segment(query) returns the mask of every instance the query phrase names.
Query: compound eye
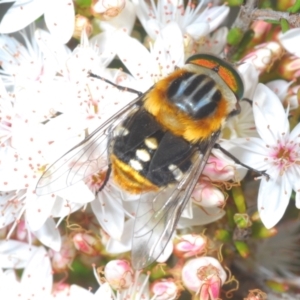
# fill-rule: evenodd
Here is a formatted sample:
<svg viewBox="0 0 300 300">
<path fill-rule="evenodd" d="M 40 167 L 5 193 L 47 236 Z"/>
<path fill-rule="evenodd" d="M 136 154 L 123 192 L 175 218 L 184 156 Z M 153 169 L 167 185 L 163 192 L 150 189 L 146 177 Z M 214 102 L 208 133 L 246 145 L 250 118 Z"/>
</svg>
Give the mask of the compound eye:
<svg viewBox="0 0 300 300">
<path fill-rule="evenodd" d="M 186 62 L 187 63 L 193 64 L 213 70 L 220 76 L 225 83 L 232 91 L 236 95 L 237 99 L 241 99 L 243 97 L 244 89 L 244 85 L 240 75 L 231 64 L 215 56 L 207 54 L 198 54 L 190 57 Z"/>
</svg>

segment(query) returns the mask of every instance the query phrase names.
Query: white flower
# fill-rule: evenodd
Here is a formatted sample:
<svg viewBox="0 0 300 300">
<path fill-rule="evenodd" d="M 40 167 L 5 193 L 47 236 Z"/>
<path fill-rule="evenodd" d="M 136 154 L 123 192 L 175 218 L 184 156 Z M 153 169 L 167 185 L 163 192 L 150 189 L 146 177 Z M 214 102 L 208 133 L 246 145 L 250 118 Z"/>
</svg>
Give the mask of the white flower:
<svg viewBox="0 0 300 300">
<path fill-rule="evenodd" d="M 15 34 L 15 37 L 7 35 L 0 35 L 0 54 L 2 67 L 0 73 L 1 76 L 7 88 L 11 91 L 16 91 L 34 86 L 34 92 L 40 89 L 41 83 L 53 78 L 56 71 L 56 63 L 51 56 L 45 57 L 39 48 L 37 39 L 34 35 L 35 27 L 30 25 L 29 27 Z M 64 50 L 67 53 L 64 46 L 56 47 L 53 45 L 52 47 L 61 54 Z M 23 40 L 22 44 L 19 40 Z"/>
<path fill-rule="evenodd" d="M 43 15 L 48 29 L 55 38 L 62 43 L 67 43 L 70 39 L 74 31 L 75 18 L 73 1 L 67 0 L 19 0 L 15 1 L 4 1 L 7 2 L 14 2 L 8 10 L 2 20 L 0 26 L 0 33 L 10 33 L 15 32 L 24 28 L 36 20 Z"/>
<path fill-rule="evenodd" d="M 30 299 L 33 297 L 37 299 L 44 299 L 51 294 L 52 289 L 53 277 L 52 273 L 50 260 L 45 249 L 42 247 L 34 247 L 34 250 L 31 251 L 31 255 L 27 259 L 25 268 L 20 279 L 12 268 L 7 269 L 9 270 L 3 271 L 0 267 L 0 278 L 1 282 L 0 289 L 0 298 L 19 299 Z M 11 255 L 13 255 L 14 249 L 10 249 Z M 7 241 L 6 243 L 14 242 L 12 241 Z M 17 259 L 18 255 L 14 258 Z"/>
<path fill-rule="evenodd" d="M 258 210 L 262 221 L 268 229 L 276 225 L 282 217 L 289 202 L 292 190 L 296 191 L 296 206 L 300 209 L 300 183 L 298 179 L 300 178 L 300 148 L 299 144 L 300 130 L 300 123 L 290 132 L 287 115 L 278 97 L 270 90 L 266 86 L 259 84 L 256 90 L 254 97 L 253 109 L 256 126 L 261 139 L 253 137 L 233 140 L 239 148 L 232 151 L 242 162 L 258 170 L 265 170 L 270 176 L 269 181 L 264 175 L 261 180 L 258 197 Z"/>
<path fill-rule="evenodd" d="M 1 226 L 5 227 L 14 221 L 14 226 L 10 227 L 9 236 L 24 213 L 27 229 L 34 233 L 41 242 L 57 251 L 60 247 L 60 236 L 52 217 L 63 218 L 94 199 L 95 195 L 89 189 L 85 183 L 80 182 L 68 189 L 38 197 L 35 192 L 36 185 L 45 168 L 60 157 L 84 138 L 84 130 L 91 131 L 136 96 L 123 92 L 100 80 L 95 80 L 87 76 L 88 71 L 93 68 L 103 70 L 108 57 L 101 57 L 96 46 L 91 46 L 84 35 L 81 44 L 72 54 L 65 46 L 60 46 L 52 36 L 41 30 L 34 32 L 32 25 L 28 36 L 24 30 L 21 34 L 24 41 L 24 45 L 11 37 L 2 35 L 0 41 L 2 48 L 0 55 L 2 62 L 2 77 L 5 81 L 7 89 L 11 90 L 14 94 L 8 94 L 2 82 L 0 87 L 1 99 L 1 119 L 0 134 L 2 147 L 0 149 L 2 156 L 0 167 L 0 201 L 3 208 L 0 215 Z M 109 226 L 103 227 L 115 237 L 121 235 L 124 221 L 124 212 L 112 205 L 108 205 L 101 209 L 102 213 L 97 212 L 98 217 L 105 225 L 110 218 L 107 214 L 112 208 L 118 217 L 117 211 L 122 213 L 115 225 L 111 231 Z M 119 84 L 120 78 L 126 83 L 126 78 L 121 71 L 101 71 L 101 75 Z"/>
<path fill-rule="evenodd" d="M 184 56 L 183 39 L 179 27 L 175 22 L 172 22 L 163 28 L 149 51 L 148 49 L 135 39 L 125 34 L 119 34 L 118 42 L 127 46 L 125 47 L 117 47 L 117 54 L 122 62 L 127 68 L 135 80 L 128 86 L 139 90 L 139 91 L 143 92 L 149 89 L 156 82 L 174 71 L 175 67 L 181 67 L 184 63 Z"/>
<path fill-rule="evenodd" d="M 169 1 L 165 0 L 157 1 L 156 5 L 152 2 L 134 0 L 134 4 L 136 5 L 137 15 L 146 31 L 152 40 L 156 40 L 156 39 L 166 25 L 173 22 L 177 24 L 185 41 L 185 52 L 187 56 L 202 51 L 207 52 L 207 49 L 214 49 L 215 53 L 220 53 L 220 49 L 224 46 L 227 33 L 227 31 L 221 30 L 221 34 L 217 33 L 211 38 L 208 37 L 209 33 L 215 30 L 225 19 L 229 12 L 229 8 L 226 6 L 211 7 L 211 5 L 205 6 L 205 1 L 199 1 L 198 5 L 194 5 L 193 1 L 188 1 L 187 6 L 184 5 L 184 1 L 180 0 Z"/>
<path fill-rule="evenodd" d="M 50 257 L 44 247 L 39 247 L 12 240 L 0 241 L 0 299 L 18 299 L 22 300 L 35 299 L 55 300 L 59 299 L 63 300 L 68 299 L 72 300 L 85 299 L 87 300 L 106 299 L 98 296 L 104 292 L 99 289 L 94 294 L 83 288 L 75 285 L 61 284 L 57 287 L 54 284 L 53 272 L 51 265 Z M 22 276 L 19 276 L 20 272 L 15 271 L 23 268 Z"/>
</svg>

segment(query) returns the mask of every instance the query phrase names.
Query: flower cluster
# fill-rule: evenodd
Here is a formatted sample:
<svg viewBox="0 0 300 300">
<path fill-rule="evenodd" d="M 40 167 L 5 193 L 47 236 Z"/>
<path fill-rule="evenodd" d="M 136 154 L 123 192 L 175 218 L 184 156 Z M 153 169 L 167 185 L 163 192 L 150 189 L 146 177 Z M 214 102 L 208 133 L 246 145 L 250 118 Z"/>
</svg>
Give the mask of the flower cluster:
<svg viewBox="0 0 300 300">
<path fill-rule="evenodd" d="M 0 2 L 5 11 L 0 26 L 0 274 L 0 295 L 29 299 L 33 297 L 47 299 L 153 299 L 168 300 L 177 299 L 185 289 L 196 299 L 216 300 L 231 294 L 239 286 L 227 267 L 234 265 L 247 274 L 245 259 L 251 261 L 253 274 L 266 282 L 265 288 L 273 292 L 274 286 L 297 293 L 300 289 L 297 270 L 282 263 L 280 270 L 260 259 L 261 249 L 257 239 L 265 239 L 266 244 L 280 235 L 275 227 L 280 222 L 294 222 L 295 208 L 300 208 L 300 162 L 299 87 L 299 29 L 284 30 L 261 21 L 252 22 L 253 38 L 237 50 L 229 41 L 230 31 L 225 25 L 231 9 L 227 4 L 176 0 L 145 1 L 141 0 L 93 0 L 17 1 Z M 135 151 L 140 160 L 130 160 L 127 164 L 118 159 L 119 170 L 112 166 L 117 159 L 111 151 L 119 137 L 130 134 L 124 125 L 156 86 L 165 84 L 164 78 L 181 70 L 188 58 L 199 53 L 225 61 L 231 60 L 242 81 L 243 96 L 236 105 L 239 114 L 228 113 L 217 132 L 211 131 L 207 143 L 201 142 L 197 149 L 198 161 L 194 152 L 191 156 L 192 166 L 180 168 L 171 163 L 168 168 L 178 182 L 145 192 L 139 190 L 139 181 L 152 186 L 142 174 L 141 162 L 148 163 L 151 157 L 143 149 Z M 217 102 L 227 102 L 229 86 L 235 93 L 240 86 L 232 88 L 234 78 L 228 78 L 226 64 L 213 67 L 200 64 L 202 69 L 212 68 L 219 76 L 216 81 L 222 94 Z M 135 193 L 119 181 L 131 165 L 130 177 L 138 187 Z M 257 289 L 243 292 L 244 299 L 263 299 L 265 293 Z M 155 152 L 157 146 L 150 133 L 144 143 Z M 79 285 L 71 283 L 74 274 L 88 274 Z M 208 104 L 214 96 L 209 94 L 203 86 L 201 96 Z M 170 85 L 174 93 L 179 93 L 176 75 Z M 288 243 L 295 243 L 297 229 L 289 233 Z M 173 126 L 181 126 L 174 115 Z M 141 132 L 149 126 L 141 122 Z M 206 119 L 214 114 L 208 110 Z M 286 248 L 295 252 L 295 246 Z"/>
</svg>

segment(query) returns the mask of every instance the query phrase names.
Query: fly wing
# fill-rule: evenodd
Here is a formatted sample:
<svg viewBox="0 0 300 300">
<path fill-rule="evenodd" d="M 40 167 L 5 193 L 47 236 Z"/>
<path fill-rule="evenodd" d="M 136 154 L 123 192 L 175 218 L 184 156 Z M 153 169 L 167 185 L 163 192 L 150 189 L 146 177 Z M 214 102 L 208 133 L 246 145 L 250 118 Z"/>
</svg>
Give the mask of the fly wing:
<svg viewBox="0 0 300 300">
<path fill-rule="evenodd" d="M 81 142 L 70 150 L 50 166 L 45 172 L 39 180 L 36 189 L 36 195 L 43 195 L 56 192 L 74 184 L 93 174 L 98 173 L 107 169 L 109 164 L 109 157 L 111 141 L 116 133 L 115 128 L 123 122 L 134 110 L 138 109 L 139 105 L 138 103 L 141 99 L 140 97 L 131 102 L 101 125 Z"/>
<path fill-rule="evenodd" d="M 169 185 L 161 189 L 157 192 L 153 192 L 142 194 L 139 203 L 135 219 L 131 259 L 133 267 L 138 270 L 146 267 L 156 260 L 161 255 L 170 239 L 175 229 L 179 219 L 205 166 L 206 162 L 215 143 L 220 133 L 217 133 L 212 136 L 210 141 L 203 146 L 200 144 L 199 150 L 194 152 L 192 158 L 193 163 L 183 177 L 178 183 Z M 206 150 L 202 153 L 203 148 Z"/>
</svg>

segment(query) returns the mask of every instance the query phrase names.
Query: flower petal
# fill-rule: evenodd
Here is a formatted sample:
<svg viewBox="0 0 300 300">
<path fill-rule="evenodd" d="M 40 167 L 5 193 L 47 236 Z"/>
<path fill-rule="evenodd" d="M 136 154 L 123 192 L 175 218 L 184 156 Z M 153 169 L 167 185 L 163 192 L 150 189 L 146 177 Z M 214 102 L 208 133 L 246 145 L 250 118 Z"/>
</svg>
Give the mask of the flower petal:
<svg viewBox="0 0 300 300">
<path fill-rule="evenodd" d="M 112 254 L 121 253 L 123 253 L 131 250 L 132 242 L 132 238 L 134 221 L 133 219 L 129 219 L 129 220 L 125 222 L 124 229 L 123 233 L 120 239 L 121 240 L 118 240 L 111 238 L 108 241 L 106 247 L 106 251 Z"/>
<path fill-rule="evenodd" d="M 62 198 L 69 200 L 76 203 L 83 204 L 93 201 L 95 198 L 95 196 L 83 181 L 79 181 L 79 182 L 75 184 L 57 192 L 56 194 Z"/>
<path fill-rule="evenodd" d="M 184 62 L 183 49 L 184 49 L 182 33 L 177 23 L 175 22 L 170 22 L 161 30 L 154 44 L 152 52 L 152 57 L 156 57 L 156 62 L 159 66 L 160 72 L 160 76 L 164 77 L 174 70 L 175 66 L 182 66 Z"/>
<path fill-rule="evenodd" d="M 280 176 L 278 173 L 277 177 L 273 175 L 279 172 L 276 169 L 267 171 L 273 176 L 267 181 L 263 176 L 260 186 L 258 196 L 258 210 L 262 221 L 266 228 L 271 228 L 277 224 L 280 220 L 285 212 L 287 205 L 288 205 L 292 190 L 292 187 L 286 175 Z"/>
<path fill-rule="evenodd" d="M 0 288 L 0 294 L 5 296 L 8 299 L 15 299 L 16 297 L 16 291 L 18 291 L 20 287 L 20 285 L 17 278 L 15 270 L 11 269 L 9 269 L 3 272 L 0 268 L 0 279 L 1 283 Z"/>
<path fill-rule="evenodd" d="M 111 293 L 109 294 L 100 294 L 107 296 L 102 298 L 100 296 L 99 298 L 97 297 L 96 299 L 93 293 L 91 293 L 91 291 L 77 285 L 73 285 L 75 284 L 71 285 L 70 290 L 67 296 L 68 299 L 72 300 L 83 299 L 87 300 L 104 299 L 110 299 Z M 109 285 L 106 283 L 104 283 L 104 285 Z M 102 289 L 102 286 L 101 287 Z"/>
<path fill-rule="evenodd" d="M 153 81 L 151 75 L 160 73 L 158 69 L 157 64 L 154 60 L 153 56 L 151 56 L 148 50 L 140 42 L 133 38 L 132 38 L 125 34 L 120 34 L 119 36 L 118 45 L 126 45 L 126 47 L 119 47 L 115 50 L 117 50 L 117 54 L 133 76 L 138 80 L 144 79 L 141 81 L 144 87 L 139 89 L 143 92 L 153 85 Z"/>
<path fill-rule="evenodd" d="M 229 13 L 230 10 L 228 6 L 226 5 L 221 5 L 223 6 L 218 6 L 212 7 L 204 12 L 200 17 L 202 21 L 203 20 L 204 20 L 209 23 L 210 28 L 210 32 L 214 31 L 225 19 Z"/>
<path fill-rule="evenodd" d="M 64 44 L 68 42 L 71 38 L 73 34 L 74 30 L 75 22 L 75 15 L 73 1 L 67 0 L 52 0 L 47 2 L 47 6 L 45 12 L 45 20 L 47 27 L 53 36 L 59 41 Z"/>
<path fill-rule="evenodd" d="M 119 15 L 115 17 L 108 21 L 100 21 L 99 24 L 100 27 L 104 32 L 107 31 L 111 34 L 112 30 L 121 29 L 121 30 L 129 35 L 131 34 L 135 21 L 135 17 L 136 17 L 135 13 L 135 9 L 134 4 L 127 0 L 126 1 L 125 7 Z"/>
<path fill-rule="evenodd" d="M 84 204 L 80 203 L 75 203 L 70 201 L 66 199 L 63 199 L 59 197 L 57 197 L 54 204 L 51 212 L 51 216 L 55 218 L 57 217 L 62 218 L 63 218 L 80 209 Z"/>
<path fill-rule="evenodd" d="M 297 41 L 299 40 L 300 34 L 300 28 L 292 28 L 294 29 L 289 29 L 287 32 L 279 34 L 279 39 L 284 48 L 290 53 L 300 57 L 300 50 Z"/>
<path fill-rule="evenodd" d="M 285 80 L 279 79 L 278 80 L 274 80 L 267 83 L 266 85 L 279 97 L 282 102 L 287 95 L 288 91 L 288 90 L 292 82 L 289 82 Z"/>
<path fill-rule="evenodd" d="M 299 209 L 300 207 L 300 184 L 299 180 L 295 180 L 295 178 L 300 178 L 300 169 L 299 165 L 295 164 L 294 164 L 287 170 L 286 174 L 290 183 L 292 184 L 293 189 L 296 193 L 295 203 L 297 208 Z"/>
<path fill-rule="evenodd" d="M 124 218 L 124 210 L 122 206 L 121 196 L 111 191 L 108 186 L 99 193 L 96 198 L 91 204 L 94 213 L 98 221 L 105 231 L 113 238 L 119 240 L 123 232 L 125 219 Z"/>
<path fill-rule="evenodd" d="M 113 33 L 109 31 L 107 32 L 103 32 L 97 35 L 96 35 L 90 39 L 90 44 L 92 48 L 96 50 L 97 48 L 97 52 L 101 54 L 100 58 L 102 63 L 102 66 L 94 66 L 98 68 L 104 67 L 107 67 L 109 64 L 114 58 L 115 57 L 117 48 L 116 47 L 116 42 L 118 42 L 114 39 L 117 38 L 117 33 Z"/>
<path fill-rule="evenodd" d="M 262 170 L 268 170 L 270 163 L 265 159 L 268 157 L 268 153 L 264 140 L 254 137 L 250 138 L 240 138 L 228 141 L 222 141 L 222 146 L 234 156 L 238 159 L 245 164 L 250 166 L 255 169 Z M 235 145 L 235 147 L 232 146 Z"/>
<path fill-rule="evenodd" d="M 40 294 L 50 294 L 52 289 L 53 279 L 50 259 L 44 247 L 39 247 L 32 257 L 24 271 L 21 280 L 22 290 L 27 292 L 29 296 L 33 292 L 38 295 L 43 296 Z"/>
<path fill-rule="evenodd" d="M 204 44 L 200 44 L 198 50 L 199 52 L 215 54 L 215 55 L 219 56 L 223 51 L 227 41 L 226 39 L 228 32 L 228 28 L 224 26 L 216 30 L 212 35 L 208 35 L 206 36 L 206 40 Z"/>
<path fill-rule="evenodd" d="M 1 241 L 0 242 L 0 268 L 12 268 L 16 269 L 20 268 L 24 268 L 27 264 L 30 258 L 37 249 L 37 247 L 29 244 L 13 240 L 3 240 Z"/>
<path fill-rule="evenodd" d="M 161 29 L 161 25 L 159 21 L 155 19 L 151 19 L 149 20 L 145 20 L 143 24 L 142 22 L 144 28 L 151 39 L 154 40 L 158 37 L 157 36 Z M 142 2 L 144 2 L 143 0 Z"/>
<path fill-rule="evenodd" d="M 114 296 L 111 288 L 109 284 L 109 283 L 106 282 L 102 284 L 100 288 L 96 291 L 94 295 L 95 295 L 96 299 L 113 299 Z"/>
<path fill-rule="evenodd" d="M 298 123 L 293 129 L 289 136 L 289 140 L 294 142 L 295 143 L 299 143 L 300 141 L 300 123 Z"/>
<path fill-rule="evenodd" d="M 259 74 L 255 67 L 254 68 L 253 64 L 248 63 L 244 63 L 240 65 L 237 68 L 242 78 L 244 85 L 244 93 L 243 97 L 252 100 L 252 99 L 256 100 L 253 96 L 258 83 L 258 78 Z"/>
<path fill-rule="evenodd" d="M 0 24 L 0 33 L 8 33 L 15 32 L 24 28 L 28 25 L 33 22 L 37 19 L 44 13 L 47 0 L 36 0 L 32 1 L 24 0 L 17 0 L 14 4 L 7 12 L 3 18 Z"/>
<path fill-rule="evenodd" d="M 61 247 L 61 237 L 58 228 L 56 228 L 56 224 L 52 218 L 48 218 L 44 225 L 36 231 L 33 231 L 34 235 L 39 239 L 41 243 L 55 251 L 59 251 Z"/>
<path fill-rule="evenodd" d="M 273 92 L 266 86 L 262 84 L 259 84 L 255 92 L 254 96 L 253 111 L 257 130 L 259 134 L 266 144 L 273 145 L 277 140 L 282 138 L 283 133 L 288 134 L 289 132 L 289 125 L 287 117 L 280 100 L 277 95 Z"/>
<path fill-rule="evenodd" d="M 205 208 L 205 210 L 196 205 L 193 205 L 193 219 L 181 218 L 177 227 L 179 229 L 186 228 L 191 226 L 195 226 L 207 224 L 211 223 L 221 218 L 225 215 L 225 211 L 223 209 L 216 207 Z"/>
<path fill-rule="evenodd" d="M 15 191 L 2 193 L 2 195 L 0 198 L 0 206 L 4 208 L 5 207 L 2 211 L 0 215 L 0 228 L 4 228 L 11 223 L 15 221 L 16 221 L 16 216 L 20 216 L 20 215 L 24 209 L 24 199 L 25 191 L 21 189 L 18 193 Z M 2 170 L 1 173 L 3 172 Z"/>
<path fill-rule="evenodd" d="M 198 40 L 202 37 L 208 35 L 210 31 L 210 27 L 208 23 L 204 22 L 196 22 L 198 23 L 194 23 L 186 27 L 186 31 L 194 40 Z"/>
<path fill-rule="evenodd" d="M 26 202 L 27 200 L 26 218 L 29 225 L 32 230 L 35 231 L 41 228 L 41 227 L 46 221 L 49 216 L 50 216 L 53 205 L 54 205 L 55 197 L 52 197 L 52 195 L 48 195 L 40 197 L 37 197 L 34 193 L 32 196 L 30 192 L 28 192 L 27 195 Z"/>
<path fill-rule="evenodd" d="M 158 263 L 162 263 L 167 261 L 172 254 L 173 250 L 173 244 L 172 237 L 169 241 L 161 254 L 156 260 Z"/>
</svg>

